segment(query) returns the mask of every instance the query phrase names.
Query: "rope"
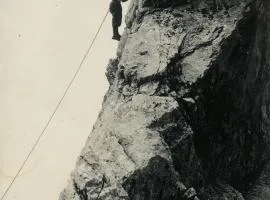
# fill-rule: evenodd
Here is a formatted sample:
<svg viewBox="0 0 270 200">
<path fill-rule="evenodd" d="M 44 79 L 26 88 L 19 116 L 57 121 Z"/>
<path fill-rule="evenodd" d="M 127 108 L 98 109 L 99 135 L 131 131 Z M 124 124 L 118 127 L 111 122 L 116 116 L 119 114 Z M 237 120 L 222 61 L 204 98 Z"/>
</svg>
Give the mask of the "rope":
<svg viewBox="0 0 270 200">
<path fill-rule="evenodd" d="M 108 15 L 109 11 L 108 10 L 102 21 L 91 43 L 84 56 L 75 73 L 72 78 L 63 94 L 55 108 L 52 114 L 49 118 L 49 119 L 45 125 L 36 141 L 19 169 L 9 185 L 2 196 L 1 199 L 2 200 L 5 198 L 8 193 L 21 172 L 25 166 L 25 165 L 34 151 L 38 145 L 42 137 L 44 136 L 45 132 L 49 126 L 53 119 L 60 106 L 61 105 L 69 90 L 73 84 L 81 69 L 85 61 L 95 42 L 106 19 Z"/>
</svg>

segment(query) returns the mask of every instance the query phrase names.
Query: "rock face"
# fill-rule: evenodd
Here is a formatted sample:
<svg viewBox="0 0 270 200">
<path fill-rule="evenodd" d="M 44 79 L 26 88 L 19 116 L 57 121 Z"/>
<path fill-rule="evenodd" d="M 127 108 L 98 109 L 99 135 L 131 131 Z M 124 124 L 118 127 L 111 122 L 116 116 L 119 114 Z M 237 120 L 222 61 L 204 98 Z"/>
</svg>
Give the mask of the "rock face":
<svg viewBox="0 0 270 200">
<path fill-rule="evenodd" d="M 60 200 L 235 200 L 270 200 L 270 165 L 269 161 L 270 113 L 270 0 L 130 0 L 130 8 L 126 18 L 126 28 L 119 45 L 117 57 L 108 64 L 107 75 L 110 87 L 104 99 L 103 108 L 79 158 L 68 185 L 60 195 Z"/>
</svg>

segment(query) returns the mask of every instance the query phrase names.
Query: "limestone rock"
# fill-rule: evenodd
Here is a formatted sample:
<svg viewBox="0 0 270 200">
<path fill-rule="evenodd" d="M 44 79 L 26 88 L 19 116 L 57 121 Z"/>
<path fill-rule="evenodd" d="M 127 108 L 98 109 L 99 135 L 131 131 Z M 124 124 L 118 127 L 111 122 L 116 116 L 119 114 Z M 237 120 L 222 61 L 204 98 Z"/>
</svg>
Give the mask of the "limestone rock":
<svg viewBox="0 0 270 200">
<path fill-rule="evenodd" d="M 60 195 L 60 200 L 223 200 L 267 200 L 270 196 L 269 144 L 270 120 L 270 75 L 270 14 L 269 1 L 263 0 L 130 0 L 130 7 L 126 19 L 126 28 L 119 44 L 116 58 L 110 61 L 106 73 L 110 87 L 104 99 L 102 110 L 82 151 L 67 186 Z"/>
</svg>

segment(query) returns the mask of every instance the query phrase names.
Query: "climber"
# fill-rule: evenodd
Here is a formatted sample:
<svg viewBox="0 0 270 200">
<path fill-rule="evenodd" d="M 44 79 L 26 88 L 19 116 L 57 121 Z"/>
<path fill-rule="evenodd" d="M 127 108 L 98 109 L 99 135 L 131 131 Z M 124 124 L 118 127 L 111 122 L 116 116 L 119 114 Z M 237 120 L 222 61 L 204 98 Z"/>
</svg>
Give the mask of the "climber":
<svg viewBox="0 0 270 200">
<path fill-rule="evenodd" d="M 112 15 L 112 23 L 113 31 L 113 35 L 112 39 L 120 41 L 121 36 L 118 31 L 118 27 L 120 27 L 122 22 L 122 10 L 121 1 L 124 2 L 128 1 L 126 0 L 112 0 L 110 4 L 110 8 L 109 9 Z"/>
</svg>

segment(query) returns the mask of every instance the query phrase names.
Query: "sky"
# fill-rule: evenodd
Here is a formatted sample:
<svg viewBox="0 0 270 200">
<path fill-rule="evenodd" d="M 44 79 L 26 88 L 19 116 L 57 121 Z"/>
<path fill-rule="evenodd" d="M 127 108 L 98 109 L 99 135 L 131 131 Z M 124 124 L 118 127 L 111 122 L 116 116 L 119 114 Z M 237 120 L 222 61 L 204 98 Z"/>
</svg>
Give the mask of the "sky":
<svg viewBox="0 0 270 200">
<path fill-rule="evenodd" d="M 45 125 L 80 63 L 98 28 L 108 8 L 109 0 L 23 0 L 0 0 L 0 125 L 0 197 L 23 162 Z M 100 110 L 103 97 L 109 86 L 105 76 L 105 72 L 108 60 L 116 55 L 117 42 L 112 40 L 111 16 L 109 15 L 94 45 L 90 54 L 87 58 L 80 73 L 72 86 L 50 125 L 20 175 L 4 200 L 39 200 L 58 199 L 60 193 L 66 185 L 71 172 L 74 168 L 76 160 L 90 132 Z M 128 3 L 124 3 L 124 13 L 127 9 Z"/>
</svg>

